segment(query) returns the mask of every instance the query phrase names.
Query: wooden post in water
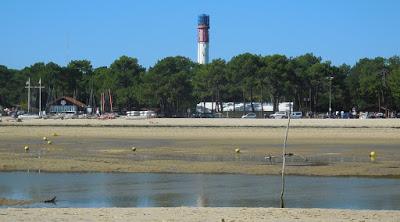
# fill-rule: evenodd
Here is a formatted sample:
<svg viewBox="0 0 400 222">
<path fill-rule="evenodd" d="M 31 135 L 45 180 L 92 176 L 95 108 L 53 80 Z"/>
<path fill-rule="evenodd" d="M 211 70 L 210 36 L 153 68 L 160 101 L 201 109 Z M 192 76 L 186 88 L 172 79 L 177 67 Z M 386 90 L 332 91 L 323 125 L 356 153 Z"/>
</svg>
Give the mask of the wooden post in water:
<svg viewBox="0 0 400 222">
<path fill-rule="evenodd" d="M 280 206 L 281 208 L 285 208 L 284 199 L 283 200 L 285 188 L 285 174 L 286 150 L 287 141 L 289 128 L 290 124 L 291 116 L 291 103 L 289 103 L 288 120 L 285 134 L 283 147 L 282 152 L 282 166 L 281 177 L 282 183 L 280 199 Z"/>
</svg>

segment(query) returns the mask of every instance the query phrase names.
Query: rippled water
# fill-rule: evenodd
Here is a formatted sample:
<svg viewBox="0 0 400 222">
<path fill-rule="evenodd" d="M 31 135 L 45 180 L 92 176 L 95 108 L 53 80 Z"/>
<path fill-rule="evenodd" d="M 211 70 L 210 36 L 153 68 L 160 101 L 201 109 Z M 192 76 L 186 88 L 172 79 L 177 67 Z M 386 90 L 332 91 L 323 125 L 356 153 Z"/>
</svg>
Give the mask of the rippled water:
<svg viewBox="0 0 400 222">
<path fill-rule="evenodd" d="M 280 176 L 230 175 L 191 174 L 120 173 L 45 173 L 1 172 L 0 177 L 0 198 L 34 200 L 38 202 L 22 207 L 166 207 L 189 206 L 222 207 L 279 207 L 280 183 Z M 388 179 L 344 177 L 321 177 L 287 176 L 287 187 L 285 199 L 287 207 L 316 208 L 382 209 L 393 209 L 400 210 L 400 179 Z M 43 203 L 39 201 L 53 197 L 57 196 L 58 201 L 56 205 Z"/>
</svg>

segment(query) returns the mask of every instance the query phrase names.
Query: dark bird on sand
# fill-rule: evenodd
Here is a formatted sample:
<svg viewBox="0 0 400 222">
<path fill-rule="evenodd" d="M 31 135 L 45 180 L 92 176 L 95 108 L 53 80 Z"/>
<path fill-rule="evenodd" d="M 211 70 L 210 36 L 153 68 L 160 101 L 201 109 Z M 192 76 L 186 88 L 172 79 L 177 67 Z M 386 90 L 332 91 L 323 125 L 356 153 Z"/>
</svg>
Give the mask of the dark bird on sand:
<svg viewBox="0 0 400 222">
<path fill-rule="evenodd" d="M 44 200 L 44 203 L 51 203 L 55 204 L 56 202 L 56 197 L 55 195 L 52 199 Z"/>
<path fill-rule="evenodd" d="M 285 156 L 294 156 L 294 153 L 285 153 Z"/>
</svg>

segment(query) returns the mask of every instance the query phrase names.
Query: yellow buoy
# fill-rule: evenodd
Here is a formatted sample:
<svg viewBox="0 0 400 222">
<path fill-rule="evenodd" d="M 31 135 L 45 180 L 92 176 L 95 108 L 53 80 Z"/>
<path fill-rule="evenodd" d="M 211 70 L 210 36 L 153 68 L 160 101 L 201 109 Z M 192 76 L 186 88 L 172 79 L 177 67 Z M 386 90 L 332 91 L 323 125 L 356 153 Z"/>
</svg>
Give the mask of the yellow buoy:
<svg viewBox="0 0 400 222">
<path fill-rule="evenodd" d="M 236 148 L 235 151 L 236 153 L 240 153 L 240 149 L 238 148 Z"/>
<path fill-rule="evenodd" d="M 373 162 L 376 161 L 376 156 L 377 156 L 375 151 L 371 151 L 373 152 L 370 152 L 369 156 L 371 161 Z"/>
<path fill-rule="evenodd" d="M 26 145 L 24 148 L 24 149 L 26 152 L 29 151 L 29 146 Z"/>
<path fill-rule="evenodd" d="M 49 141 L 46 142 L 50 145 L 51 143 L 52 145 L 52 141 L 49 140 Z"/>
<path fill-rule="evenodd" d="M 58 136 L 58 134 L 54 132 L 53 135 L 54 136 Z"/>
<path fill-rule="evenodd" d="M 369 155 L 372 159 L 372 157 L 376 157 L 376 153 L 377 152 L 373 151 L 369 153 L 371 154 Z"/>
<path fill-rule="evenodd" d="M 131 148 L 134 153 L 136 151 L 136 147 L 133 147 Z"/>
<path fill-rule="evenodd" d="M 43 140 L 46 141 L 49 139 L 47 137 L 43 137 Z"/>
</svg>

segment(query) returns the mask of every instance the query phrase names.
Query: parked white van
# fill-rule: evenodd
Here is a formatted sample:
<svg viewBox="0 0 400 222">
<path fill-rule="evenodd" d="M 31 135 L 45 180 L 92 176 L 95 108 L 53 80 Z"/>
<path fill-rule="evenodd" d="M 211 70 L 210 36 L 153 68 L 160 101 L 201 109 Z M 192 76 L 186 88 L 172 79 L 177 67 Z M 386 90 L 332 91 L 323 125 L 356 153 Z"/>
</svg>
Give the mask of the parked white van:
<svg viewBox="0 0 400 222">
<path fill-rule="evenodd" d="M 303 116 L 302 112 L 298 112 L 300 111 L 296 112 L 292 112 L 291 114 L 291 118 L 295 119 L 299 119 L 303 117 Z"/>
<path fill-rule="evenodd" d="M 275 113 L 270 115 L 269 118 L 270 118 L 278 119 L 287 118 L 287 113 L 284 111 L 278 111 L 280 112 L 275 112 Z"/>
</svg>

